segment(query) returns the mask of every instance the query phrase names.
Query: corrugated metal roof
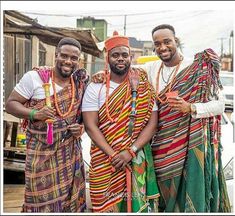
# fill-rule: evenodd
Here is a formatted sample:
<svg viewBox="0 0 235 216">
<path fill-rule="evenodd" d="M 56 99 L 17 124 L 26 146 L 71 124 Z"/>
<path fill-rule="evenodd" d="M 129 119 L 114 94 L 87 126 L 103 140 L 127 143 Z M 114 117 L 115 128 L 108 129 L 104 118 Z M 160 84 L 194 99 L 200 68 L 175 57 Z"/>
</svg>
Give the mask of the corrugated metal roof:
<svg viewBox="0 0 235 216">
<path fill-rule="evenodd" d="M 56 46 L 61 38 L 66 37 L 71 37 L 77 39 L 81 44 L 83 53 L 84 52 L 100 58 L 102 51 L 97 48 L 99 47 L 95 44 L 99 42 L 95 35 L 89 30 L 81 30 L 74 28 L 63 28 L 49 27 L 41 25 L 34 20 L 16 11 L 4 11 L 4 27 L 3 29 L 4 33 L 12 34 L 35 35 L 43 42 L 50 45 Z"/>
</svg>

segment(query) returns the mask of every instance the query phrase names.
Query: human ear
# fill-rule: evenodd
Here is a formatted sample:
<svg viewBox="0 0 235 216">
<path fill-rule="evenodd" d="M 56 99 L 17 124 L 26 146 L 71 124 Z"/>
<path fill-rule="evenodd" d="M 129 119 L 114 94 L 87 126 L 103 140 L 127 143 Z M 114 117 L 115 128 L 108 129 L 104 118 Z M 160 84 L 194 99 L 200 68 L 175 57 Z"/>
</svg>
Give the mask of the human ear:
<svg viewBox="0 0 235 216">
<path fill-rule="evenodd" d="M 177 46 L 177 48 L 180 44 L 179 38 L 175 37 L 175 41 Z"/>
</svg>

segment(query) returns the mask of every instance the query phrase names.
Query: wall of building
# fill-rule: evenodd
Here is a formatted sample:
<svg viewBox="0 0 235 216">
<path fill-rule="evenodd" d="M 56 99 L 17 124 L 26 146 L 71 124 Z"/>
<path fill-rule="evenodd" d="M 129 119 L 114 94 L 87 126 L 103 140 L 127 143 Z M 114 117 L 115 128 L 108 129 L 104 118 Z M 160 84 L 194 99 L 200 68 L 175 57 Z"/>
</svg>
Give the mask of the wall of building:
<svg viewBox="0 0 235 216">
<path fill-rule="evenodd" d="M 32 39 L 32 66 L 38 66 L 39 64 L 39 39 L 35 36 L 33 36 Z"/>
<path fill-rule="evenodd" d="M 104 41 L 107 37 L 107 22 L 105 20 L 101 19 L 95 19 L 92 17 L 86 17 L 88 18 L 78 19 L 77 20 L 77 27 L 80 28 L 87 28 L 92 30 L 93 31 L 100 41 Z"/>
<path fill-rule="evenodd" d="M 107 25 L 106 21 L 102 20 L 97 20 L 96 22 L 95 20 L 94 30 L 95 34 L 98 38 L 100 41 L 104 41 L 107 37 Z"/>
<path fill-rule="evenodd" d="M 138 64 L 137 63 L 137 58 L 143 55 L 143 50 L 142 49 L 132 48 L 131 49 L 132 63 L 134 65 Z"/>
<path fill-rule="evenodd" d="M 56 50 L 55 46 L 48 45 L 44 43 L 43 44 L 43 45 L 46 50 L 46 65 L 49 66 L 54 66 L 55 56 L 55 48 Z"/>
</svg>

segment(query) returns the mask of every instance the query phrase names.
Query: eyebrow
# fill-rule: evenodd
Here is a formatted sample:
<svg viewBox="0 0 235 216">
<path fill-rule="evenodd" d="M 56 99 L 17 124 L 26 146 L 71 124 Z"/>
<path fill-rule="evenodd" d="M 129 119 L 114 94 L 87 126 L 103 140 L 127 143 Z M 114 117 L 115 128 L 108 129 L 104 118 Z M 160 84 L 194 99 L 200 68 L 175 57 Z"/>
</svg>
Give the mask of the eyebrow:
<svg viewBox="0 0 235 216">
<path fill-rule="evenodd" d="M 165 38 L 164 40 L 163 38 L 163 42 L 171 41 L 173 40 L 169 38 Z M 162 43 L 161 42 L 157 40 L 153 42 L 155 43 L 154 44 L 158 43 Z"/>
<path fill-rule="evenodd" d="M 110 55 L 117 54 L 129 54 L 129 52 L 124 52 L 126 51 L 122 52 L 115 52 Z"/>
</svg>

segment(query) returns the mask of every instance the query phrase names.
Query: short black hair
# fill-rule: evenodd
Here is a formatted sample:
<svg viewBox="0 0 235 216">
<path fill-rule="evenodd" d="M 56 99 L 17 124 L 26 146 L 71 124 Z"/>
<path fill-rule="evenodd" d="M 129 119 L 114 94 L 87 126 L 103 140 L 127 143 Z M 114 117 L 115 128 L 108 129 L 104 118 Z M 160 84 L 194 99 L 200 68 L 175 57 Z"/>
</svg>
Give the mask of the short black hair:
<svg viewBox="0 0 235 216">
<path fill-rule="evenodd" d="M 73 38 L 69 37 L 66 37 L 62 38 L 59 42 L 57 46 L 57 51 L 61 46 L 66 45 L 72 45 L 76 47 L 81 51 L 81 45 L 79 41 Z"/>
<path fill-rule="evenodd" d="M 168 29 L 172 31 L 175 37 L 175 31 L 174 27 L 168 24 L 163 24 L 156 26 L 152 31 L 152 37 L 153 35 L 157 30 L 164 29 Z"/>
</svg>

